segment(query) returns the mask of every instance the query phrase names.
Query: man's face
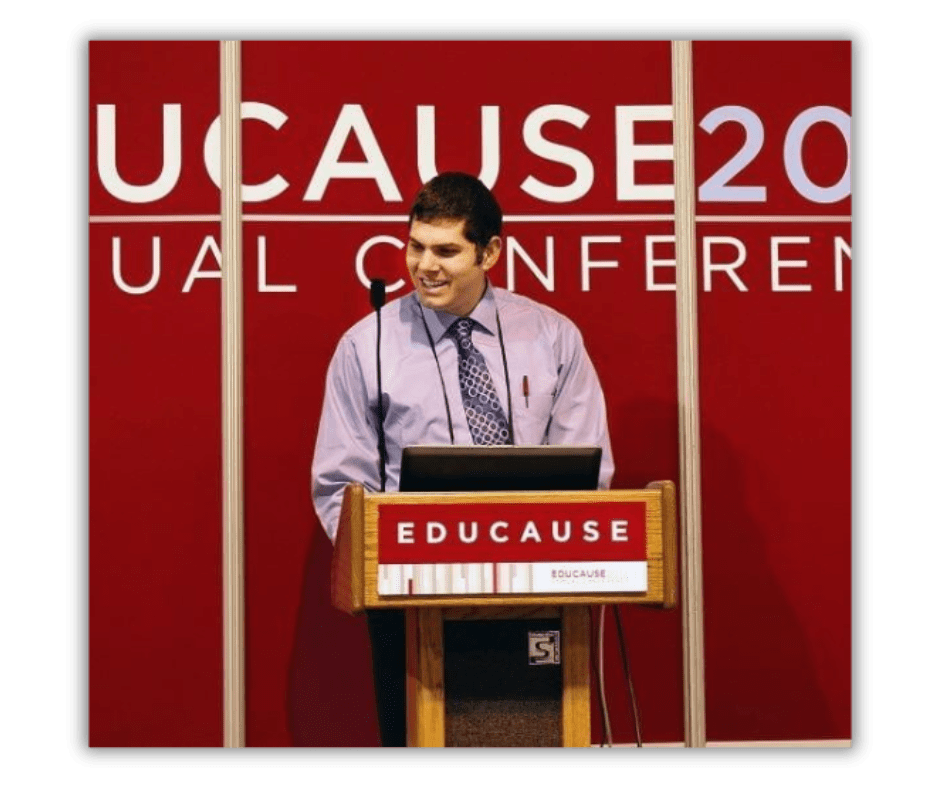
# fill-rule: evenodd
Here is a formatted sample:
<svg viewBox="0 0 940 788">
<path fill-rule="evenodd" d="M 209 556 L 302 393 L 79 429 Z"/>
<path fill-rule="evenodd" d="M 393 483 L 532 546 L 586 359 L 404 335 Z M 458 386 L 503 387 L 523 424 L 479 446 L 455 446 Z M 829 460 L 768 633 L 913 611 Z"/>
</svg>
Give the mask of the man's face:
<svg viewBox="0 0 940 788">
<path fill-rule="evenodd" d="M 485 274 L 498 260 L 501 244 L 497 236 L 490 240 L 480 257 L 477 246 L 464 237 L 465 219 L 436 219 L 428 222 L 412 221 L 406 255 L 406 263 L 418 296 L 423 306 L 464 317 L 473 310 L 485 291 Z"/>
</svg>

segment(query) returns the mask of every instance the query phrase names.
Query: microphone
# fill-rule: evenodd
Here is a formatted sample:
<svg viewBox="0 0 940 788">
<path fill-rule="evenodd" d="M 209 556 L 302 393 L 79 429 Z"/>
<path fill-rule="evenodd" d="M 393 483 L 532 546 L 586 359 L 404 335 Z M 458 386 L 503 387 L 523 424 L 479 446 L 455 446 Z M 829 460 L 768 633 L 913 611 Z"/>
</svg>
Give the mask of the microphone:
<svg viewBox="0 0 940 788">
<path fill-rule="evenodd" d="M 378 396 L 378 440 L 380 483 L 380 490 L 385 493 L 386 485 L 386 446 L 384 428 L 384 398 L 382 386 L 380 347 L 381 349 L 381 309 L 386 300 L 386 283 L 384 279 L 370 279 L 370 298 L 371 304 L 376 314 L 377 331 L 376 350 L 376 373 Z"/>
<path fill-rule="evenodd" d="M 386 283 L 384 279 L 370 279 L 370 298 L 373 309 L 378 310 L 386 303 Z"/>
</svg>

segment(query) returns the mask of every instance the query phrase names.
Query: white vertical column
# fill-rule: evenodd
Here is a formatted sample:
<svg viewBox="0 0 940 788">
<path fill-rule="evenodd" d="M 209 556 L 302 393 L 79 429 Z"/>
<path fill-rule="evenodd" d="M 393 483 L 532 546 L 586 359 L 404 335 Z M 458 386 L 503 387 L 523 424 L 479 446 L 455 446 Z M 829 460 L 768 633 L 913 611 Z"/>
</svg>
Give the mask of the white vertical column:
<svg viewBox="0 0 940 788">
<path fill-rule="evenodd" d="M 672 75 L 674 119 L 675 179 L 675 222 L 677 277 L 676 305 L 680 460 L 679 480 L 682 566 L 682 593 L 685 744 L 689 747 L 705 747 L 705 723 L 701 503 L 697 300 L 694 157 L 693 153 L 694 125 L 692 98 L 692 51 L 690 41 L 672 41 Z"/>
<path fill-rule="evenodd" d="M 222 41 L 221 46 L 221 223 L 222 365 L 223 535 L 223 743 L 225 747 L 245 747 L 244 637 L 243 477 L 242 318 L 241 138 L 240 106 L 241 102 L 240 41 Z"/>
</svg>

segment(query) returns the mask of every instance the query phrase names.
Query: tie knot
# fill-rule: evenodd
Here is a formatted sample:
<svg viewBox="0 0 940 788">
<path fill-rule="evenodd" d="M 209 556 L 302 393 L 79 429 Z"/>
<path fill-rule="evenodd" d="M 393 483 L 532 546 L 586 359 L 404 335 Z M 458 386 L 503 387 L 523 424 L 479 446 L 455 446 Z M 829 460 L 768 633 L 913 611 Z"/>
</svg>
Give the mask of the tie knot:
<svg viewBox="0 0 940 788">
<path fill-rule="evenodd" d="M 458 318 L 451 326 L 450 331 L 459 339 L 463 339 L 470 338 L 476 323 L 474 319 L 467 317 Z"/>
</svg>

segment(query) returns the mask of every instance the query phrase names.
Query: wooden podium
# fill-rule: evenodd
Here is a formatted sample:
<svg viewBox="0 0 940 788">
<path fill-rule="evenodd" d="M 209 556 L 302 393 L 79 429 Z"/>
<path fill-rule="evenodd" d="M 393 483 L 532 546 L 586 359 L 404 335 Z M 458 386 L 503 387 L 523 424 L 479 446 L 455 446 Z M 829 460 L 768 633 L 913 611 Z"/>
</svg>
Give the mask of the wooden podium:
<svg viewBox="0 0 940 788">
<path fill-rule="evenodd" d="M 358 483 L 347 487 L 333 554 L 331 584 L 333 606 L 351 614 L 382 608 L 405 609 L 407 653 L 406 703 L 409 746 L 437 747 L 452 744 L 445 732 L 456 727 L 447 718 L 444 623 L 459 620 L 529 620 L 560 619 L 560 643 L 552 643 L 553 631 L 544 645 L 537 645 L 538 657 L 560 656 L 560 702 L 551 708 L 558 708 L 559 745 L 577 747 L 590 746 L 590 605 L 640 603 L 671 608 L 677 604 L 677 543 L 675 485 L 669 482 L 652 482 L 646 489 L 576 492 L 434 493 L 368 493 Z M 532 636 L 529 632 L 529 657 L 532 664 Z"/>
</svg>

